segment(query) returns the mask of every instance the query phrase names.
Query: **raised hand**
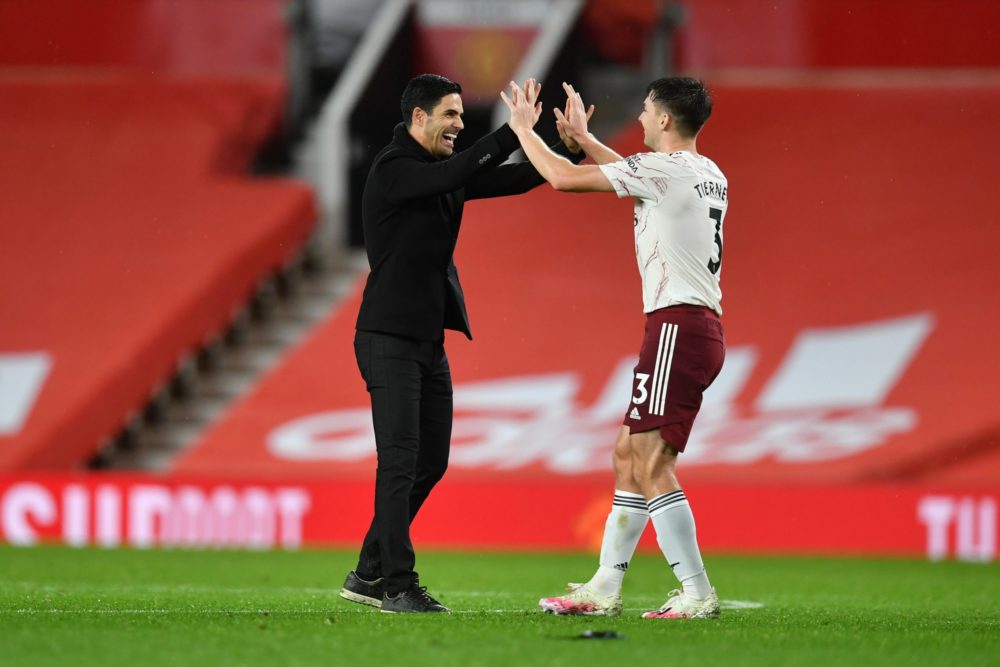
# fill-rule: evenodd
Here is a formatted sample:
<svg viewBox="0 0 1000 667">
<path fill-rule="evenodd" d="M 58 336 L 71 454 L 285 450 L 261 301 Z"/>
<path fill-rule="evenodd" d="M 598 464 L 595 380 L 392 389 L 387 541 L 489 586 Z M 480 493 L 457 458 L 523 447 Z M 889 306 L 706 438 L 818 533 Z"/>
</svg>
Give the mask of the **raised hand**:
<svg viewBox="0 0 1000 667">
<path fill-rule="evenodd" d="M 527 79 L 522 89 L 514 81 L 510 81 L 511 97 L 507 96 L 505 92 L 501 91 L 500 96 L 511 113 L 509 124 L 514 131 L 533 128 L 541 115 L 542 105 L 537 99 L 542 86 L 534 79 Z"/>
<path fill-rule="evenodd" d="M 555 107 L 556 125 L 560 138 L 569 150 L 573 152 L 580 152 L 580 142 L 588 133 L 588 122 L 596 108 L 592 105 L 584 112 L 584 104 L 581 97 L 570 84 L 564 82 L 563 87 L 567 94 L 565 112 Z"/>
</svg>

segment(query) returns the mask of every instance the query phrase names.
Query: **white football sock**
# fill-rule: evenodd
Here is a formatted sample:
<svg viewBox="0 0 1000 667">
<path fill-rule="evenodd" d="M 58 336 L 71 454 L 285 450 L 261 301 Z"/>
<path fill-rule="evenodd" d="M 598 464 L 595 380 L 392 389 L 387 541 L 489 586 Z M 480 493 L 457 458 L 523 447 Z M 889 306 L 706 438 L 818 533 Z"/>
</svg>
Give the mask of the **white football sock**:
<svg viewBox="0 0 1000 667">
<path fill-rule="evenodd" d="M 648 521 L 648 511 L 643 495 L 615 489 L 612 509 L 608 516 L 603 537 L 599 566 L 597 571 L 587 584 L 600 595 L 612 595 L 620 592 L 625 573 Z"/>
<path fill-rule="evenodd" d="M 709 596 L 712 590 L 705 569 L 697 542 L 694 517 L 689 504 L 682 490 L 678 490 L 652 498 L 648 503 L 649 513 L 656 532 L 658 544 L 677 578 L 681 583 L 685 593 L 698 599 L 703 599 Z"/>
</svg>

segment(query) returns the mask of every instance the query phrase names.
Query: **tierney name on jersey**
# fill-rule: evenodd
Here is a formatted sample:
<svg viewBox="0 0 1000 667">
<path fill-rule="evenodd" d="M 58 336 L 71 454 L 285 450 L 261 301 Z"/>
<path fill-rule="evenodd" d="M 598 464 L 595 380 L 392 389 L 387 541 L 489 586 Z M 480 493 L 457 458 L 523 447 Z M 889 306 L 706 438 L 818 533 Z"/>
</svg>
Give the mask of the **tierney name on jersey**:
<svg viewBox="0 0 1000 667">
<path fill-rule="evenodd" d="M 693 186 L 700 198 L 710 197 L 719 200 L 723 202 L 727 202 L 727 187 L 719 183 L 711 181 L 704 181 Z"/>
</svg>

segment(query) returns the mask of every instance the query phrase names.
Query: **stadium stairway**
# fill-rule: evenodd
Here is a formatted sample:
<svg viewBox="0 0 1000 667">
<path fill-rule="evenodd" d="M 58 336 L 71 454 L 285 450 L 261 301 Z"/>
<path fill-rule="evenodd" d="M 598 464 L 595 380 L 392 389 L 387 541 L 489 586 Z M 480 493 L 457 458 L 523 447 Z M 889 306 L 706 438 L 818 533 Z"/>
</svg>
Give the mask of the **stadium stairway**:
<svg viewBox="0 0 1000 667">
<path fill-rule="evenodd" d="M 249 393 L 264 375 L 279 364 L 282 355 L 302 342 L 309 333 L 348 292 L 367 263 L 363 255 L 342 256 L 318 262 L 305 256 L 278 275 L 261 283 L 254 296 L 227 331 L 180 367 L 172 382 L 151 399 L 145 410 L 129 422 L 112 445 L 101 452 L 91 465 L 99 469 L 129 471 L 164 471 L 241 397 Z"/>
</svg>

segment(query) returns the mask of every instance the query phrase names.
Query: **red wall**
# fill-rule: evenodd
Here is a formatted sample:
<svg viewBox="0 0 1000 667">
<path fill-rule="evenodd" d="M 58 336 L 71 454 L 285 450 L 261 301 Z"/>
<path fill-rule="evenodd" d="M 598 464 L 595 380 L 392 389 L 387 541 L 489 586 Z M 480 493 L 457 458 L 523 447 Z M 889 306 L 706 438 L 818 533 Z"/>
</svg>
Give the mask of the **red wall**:
<svg viewBox="0 0 1000 667">
<path fill-rule="evenodd" d="M 682 0 L 684 19 L 678 33 L 677 64 L 682 69 L 749 68 L 983 68 L 1000 66 L 1000 2 L 991 0 L 695 0 Z M 638 65 L 642 63 L 644 47 L 657 22 L 656 5 L 651 1 L 591 0 L 584 16 L 587 40 L 607 59 Z"/>
<path fill-rule="evenodd" d="M 152 75 L 204 72 L 281 70 L 284 64 L 285 30 L 282 12 L 286 0 L 4 0 L 0 5 L 0 65 L 31 66 L 113 67 L 140 69 Z"/>
</svg>

